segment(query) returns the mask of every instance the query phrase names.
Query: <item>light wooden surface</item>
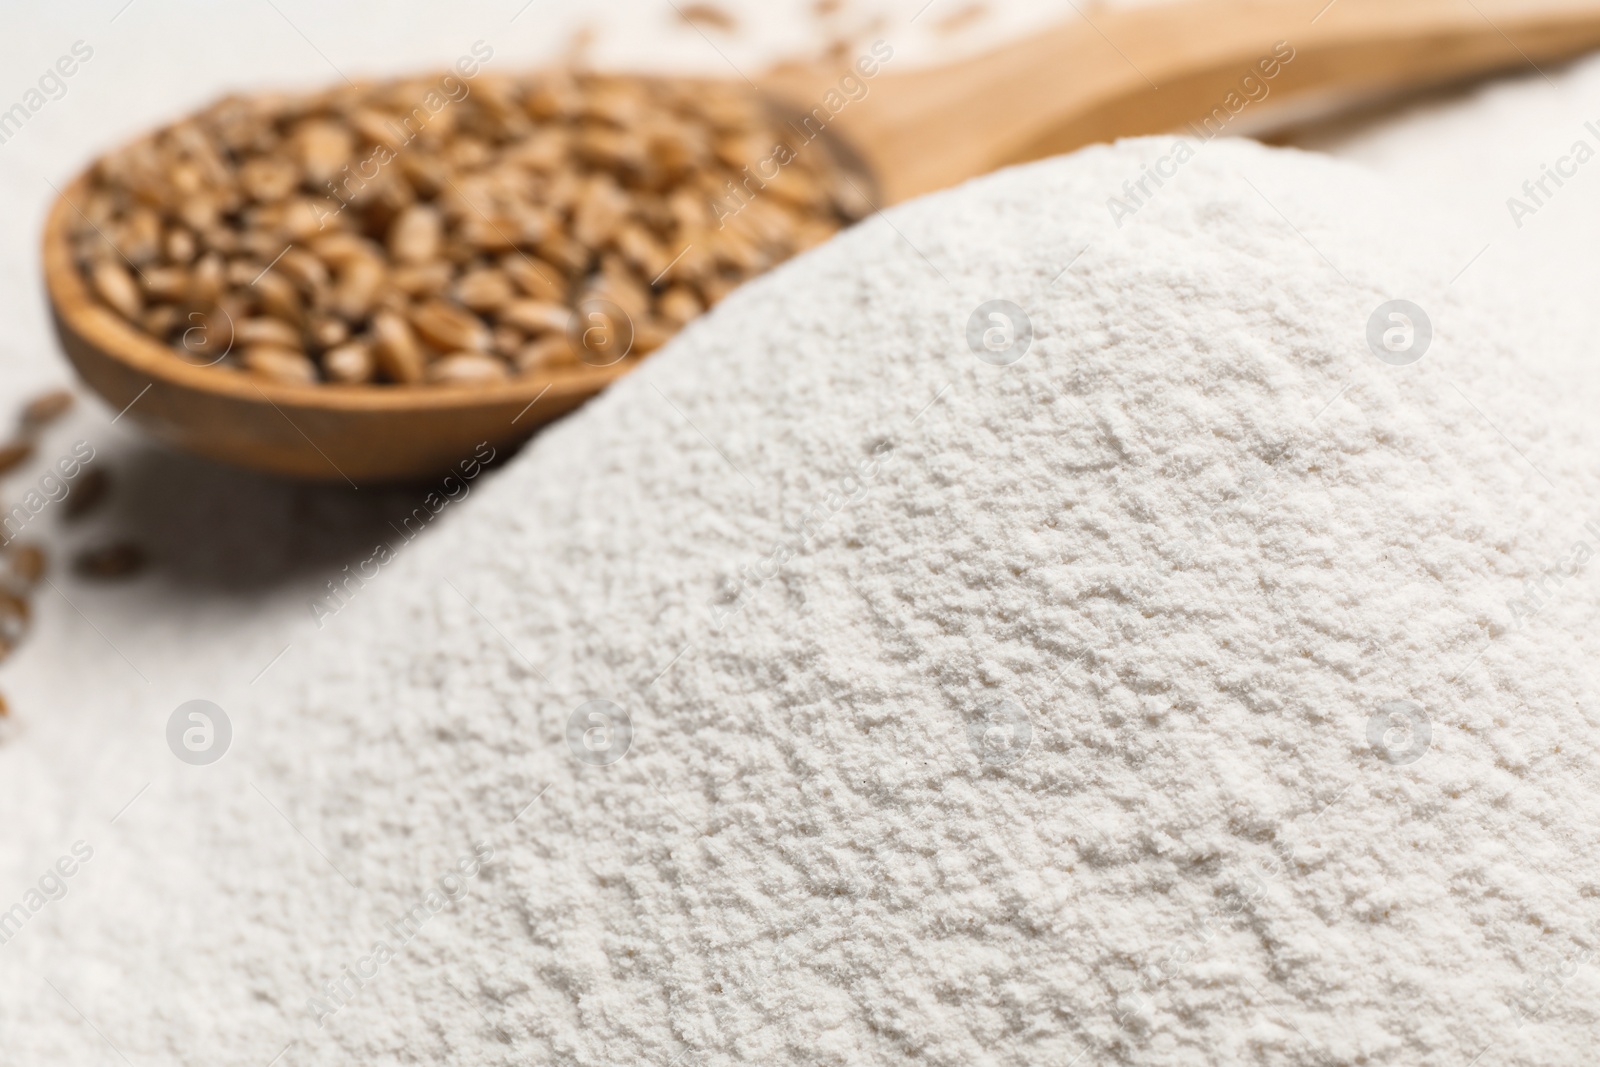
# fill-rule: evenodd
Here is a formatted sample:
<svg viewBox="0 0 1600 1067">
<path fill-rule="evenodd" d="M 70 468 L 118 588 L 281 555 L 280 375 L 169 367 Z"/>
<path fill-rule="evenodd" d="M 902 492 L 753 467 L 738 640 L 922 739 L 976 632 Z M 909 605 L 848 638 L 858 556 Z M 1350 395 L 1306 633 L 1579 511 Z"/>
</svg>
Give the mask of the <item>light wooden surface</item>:
<svg viewBox="0 0 1600 1067">
<path fill-rule="evenodd" d="M 1501 70 L 1526 70 L 1600 47 L 1600 0 L 1333 0 L 1182 0 L 1169 4 L 1083 14 L 1051 31 L 949 67 L 898 72 L 891 63 L 866 83 L 867 94 L 828 116 L 827 131 L 856 151 L 876 177 L 882 206 L 942 188 L 1000 167 L 1119 137 L 1176 130 L 1215 113 L 1252 75 L 1268 89 L 1226 124 L 1228 134 L 1259 129 L 1276 119 Z M 447 471 L 486 441 L 502 451 L 526 439 L 537 426 L 573 409 L 624 373 L 628 365 L 527 378 L 491 387 L 291 386 L 189 365 L 91 297 L 73 262 L 68 239 L 82 180 L 66 189 L 49 216 L 44 236 L 45 280 L 63 347 L 85 381 L 127 418 L 180 448 L 239 465 L 300 478 L 361 484 L 433 477 Z M 816 68 L 773 72 L 762 87 L 799 112 L 811 112 L 838 83 L 843 71 Z M 1258 67 L 1283 40 L 1295 56 L 1267 80 Z"/>
</svg>

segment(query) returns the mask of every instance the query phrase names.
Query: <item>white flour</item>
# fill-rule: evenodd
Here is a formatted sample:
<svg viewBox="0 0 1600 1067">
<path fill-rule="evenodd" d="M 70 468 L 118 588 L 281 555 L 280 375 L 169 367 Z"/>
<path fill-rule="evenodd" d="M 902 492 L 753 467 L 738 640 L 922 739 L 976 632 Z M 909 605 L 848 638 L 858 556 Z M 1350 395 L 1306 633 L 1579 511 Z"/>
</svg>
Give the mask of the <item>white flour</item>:
<svg viewBox="0 0 1600 1067">
<path fill-rule="evenodd" d="M 763 1063 L 1463 1063 L 1578 1062 L 1600 1032 L 1592 956 L 1600 947 L 1593 823 L 1595 571 L 1573 545 L 1595 546 L 1594 378 L 1569 359 L 1508 344 L 1446 284 L 1473 251 L 1437 236 L 1421 210 L 1349 166 L 1240 143 L 1212 143 L 1118 231 L 1104 199 L 1170 144 L 1147 140 L 1009 172 L 875 220 L 746 288 L 586 412 L 559 425 L 337 615 L 304 679 L 236 715 L 234 750 L 213 768 L 178 766 L 127 816 L 70 891 L 0 950 L 0 964 L 55 983 L 0 999 L 0 1043 L 17 1063 L 136 1063 Z M 1364 338 L 1372 310 L 1398 296 L 1422 305 L 1435 330 L 1427 355 L 1408 367 L 1380 363 Z M 1030 350 L 1009 367 L 980 361 L 965 337 L 971 312 L 990 300 L 1014 300 L 1031 318 Z M 632 749 L 608 767 L 575 759 L 569 716 L 589 700 L 613 700 L 631 715 Z M 1544 587 L 1535 613 L 1513 611 L 1529 580 Z"/>
</svg>

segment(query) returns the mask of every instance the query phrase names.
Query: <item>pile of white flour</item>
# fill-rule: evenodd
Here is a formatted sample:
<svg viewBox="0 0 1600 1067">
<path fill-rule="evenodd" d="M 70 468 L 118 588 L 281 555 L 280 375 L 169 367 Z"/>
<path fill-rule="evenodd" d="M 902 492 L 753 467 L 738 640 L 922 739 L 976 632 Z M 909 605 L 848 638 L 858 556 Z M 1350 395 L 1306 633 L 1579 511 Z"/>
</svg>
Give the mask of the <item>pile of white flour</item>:
<svg viewBox="0 0 1600 1067">
<path fill-rule="evenodd" d="M 1238 141 L 1207 145 L 1118 229 L 1105 202 L 1172 145 L 1139 140 L 999 174 L 876 218 L 742 290 L 598 402 L 553 429 L 339 613 L 302 678 L 237 716 L 233 751 L 214 767 L 180 767 L 132 811 L 80 892 L 40 912 L 0 954 L 58 987 L 0 998 L 0 1043 L 17 1063 L 282 1063 L 858 1064 L 1541 1063 L 1568 1061 L 1600 1037 L 1593 958 L 1600 947 L 1594 660 L 1597 439 L 1589 425 L 1600 375 L 1505 339 L 1448 284 L 1471 254 L 1365 171 Z M 1369 318 L 1394 298 L 1420 305 L 1433 334 L 1421 360 L 1393 366 L 1368 346 Z M 632 722 L 605 735 L 568 729 L 575 708 L 611 700 Z M 1001 299 L 1026 311 L 1025 331 L 989 317 L 973 311 Z"/>
</svg>

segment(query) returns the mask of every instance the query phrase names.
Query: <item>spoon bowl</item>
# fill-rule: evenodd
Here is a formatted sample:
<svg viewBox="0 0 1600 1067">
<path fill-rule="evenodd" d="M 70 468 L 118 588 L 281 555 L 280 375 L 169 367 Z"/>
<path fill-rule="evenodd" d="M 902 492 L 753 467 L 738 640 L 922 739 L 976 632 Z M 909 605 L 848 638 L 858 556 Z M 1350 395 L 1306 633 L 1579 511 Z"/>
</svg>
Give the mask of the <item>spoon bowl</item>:
<svg viewBox="0 0 1600 1067">
<path fill-rule="evenodd" d="M 411 480 L 448 472 L 483 443 L 502 451 L 522 443 L 538 426 L 574 409 L 630 369 L 626 363 L 526 376 L 493 386 L 385 386 L 282 383 L 186 362 L 171 349 L 96 299 L 73 259 L 69 233 L 87 182 L 82 176 L 65 189 L 49 214 L 44 233 L 44 272 L 56 329 L 67 355 L 84 381 L 120 414 L 172 446 L 219 461 L 295 478 L 362 484 Z"/>
</svg>

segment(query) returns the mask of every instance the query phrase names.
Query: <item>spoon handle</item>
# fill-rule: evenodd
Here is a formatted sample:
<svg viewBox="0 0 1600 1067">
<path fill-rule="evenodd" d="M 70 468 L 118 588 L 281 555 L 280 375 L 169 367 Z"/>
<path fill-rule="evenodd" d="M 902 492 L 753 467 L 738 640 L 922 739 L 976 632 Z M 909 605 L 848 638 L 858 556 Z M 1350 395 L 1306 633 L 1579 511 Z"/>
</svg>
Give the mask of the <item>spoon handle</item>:
<svg viewBox="0 0 1600 1067">
<path fill-rule="evenodd" d="M 1072 21 L 982 55 L 941 67 L 902 71 L 883 69 L 874 78 L 852 81 L 858 99 L 837 91 L 844 70 L 817 68 L 775 71 L 764 87 L 850 144 L 875 173 L 884 205 L 942 188 L 1004 166 L 1119 137 L 1176 131 L 1195 138 L 1252 131 L 1388 94 L 1432 87 L 1497 71 L 1530 71 L 1600 46 L 1600 2 L 1593 0 L 1212 0 L 1184 1 L 1110 11 L 1079 7 Z"/>
</svg>

